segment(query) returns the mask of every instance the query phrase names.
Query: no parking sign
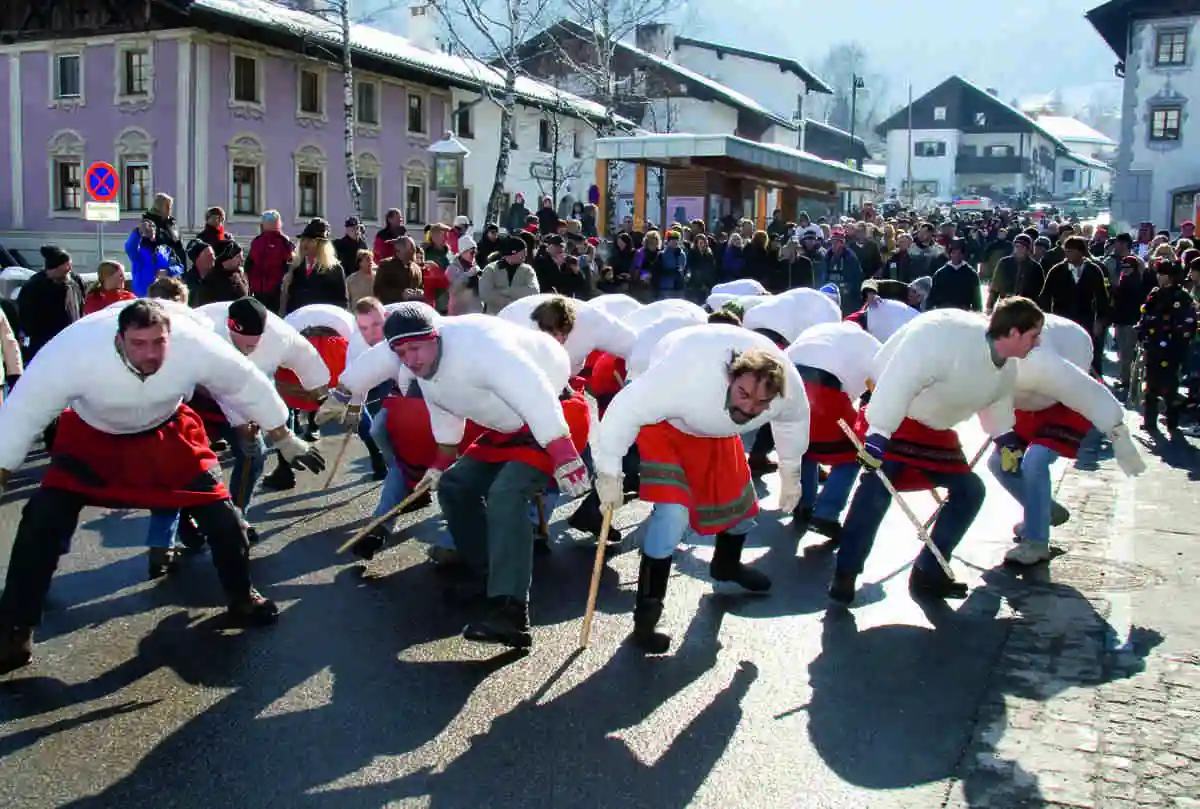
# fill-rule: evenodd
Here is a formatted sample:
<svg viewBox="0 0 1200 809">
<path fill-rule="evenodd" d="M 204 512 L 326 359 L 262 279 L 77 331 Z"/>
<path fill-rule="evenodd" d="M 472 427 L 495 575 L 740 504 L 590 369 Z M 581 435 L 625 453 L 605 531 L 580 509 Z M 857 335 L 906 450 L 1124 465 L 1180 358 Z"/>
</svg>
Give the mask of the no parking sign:
<svg viewBox="0 0 1200 809">
<path fill-rule="evenodd" d="M 111 202 L 116 199 L 119 191 L 119 178 L 115 168 L 111 164 L 104 162 L 96 162 L 89 167 L 86 174 L 86 187 L 89 195 L 96 202 Z"/>
</svg>

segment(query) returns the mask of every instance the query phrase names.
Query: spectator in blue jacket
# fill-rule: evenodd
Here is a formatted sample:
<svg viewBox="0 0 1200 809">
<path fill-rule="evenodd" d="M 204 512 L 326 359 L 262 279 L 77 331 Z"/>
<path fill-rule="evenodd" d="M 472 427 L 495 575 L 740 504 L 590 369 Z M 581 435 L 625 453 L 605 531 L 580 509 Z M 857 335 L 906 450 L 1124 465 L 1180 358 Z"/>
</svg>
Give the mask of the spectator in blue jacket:
<svg viewBox="0 0 1200 809">
<path fill-rule="evenodd" d="M 169 245 L 157 243 L 157 226 L 150 218 L 144 218 L 139 225 L 130 235 L 125 244 L 125 251 L 130 263 L 131 285 L 134 295 L 141 297 L 147 296 L 149 287 L 160 274 L 178 278 L 182 276 L 184 268 L 177 261 Z"/>
<path fill-rule="evenodd" d="M 820 286 L 835 284 L 839 290 L 843 317 L 850 314 L 860 307 L 863 273 L 858 258 L 851 250 L 847 249 L 845 232 L 840 228 L 833 228 L 830 237 L 830 247 L 820 264 L 814 268 L 817 276 L 815 283 Z"/>
</svg>

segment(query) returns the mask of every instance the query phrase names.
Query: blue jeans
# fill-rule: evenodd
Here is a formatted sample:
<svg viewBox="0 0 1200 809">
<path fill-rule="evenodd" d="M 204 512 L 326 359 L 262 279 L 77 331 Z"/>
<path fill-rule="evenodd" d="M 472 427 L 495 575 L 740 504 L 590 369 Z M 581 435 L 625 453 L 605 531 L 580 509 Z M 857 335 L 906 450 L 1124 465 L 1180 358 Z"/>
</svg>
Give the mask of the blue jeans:
<svg viewBox="0 0 1200 809">
<path fill-rule="evenodd" d="M 879 528 L 891 502 L 891 497 L 876 473 L 863 474 L 851 503 L 843 528 L 837 556 L 836 571 L 838 576 L 857 576 L 861 574 Z M 973 472 L 956 474 L 921 470 L 932 485 L 948 489 L 945 504 L 932 529 L 931 539 L 948 561 L 980 510 L 985 496 L 984 482 Z M 937 561 L 925 547 L 914 562 L 925 573 L 935 573 L 940 570 Z M 892 481 L 896 481 L 905 464 L 894 461 L 885 461 L 881 470 Z"/>
<path fill-rule="evenodd" d="M 820 466 L 818 462 L 804 458 L 801 467 L 802 505 L 812 507 L 812 517 L 836 522 L 845 508 L 860 468 L 859 464 L 855 461 L 833 466 L 823 488 L 818 492 Z"/>
<path fill-rule="evenodd" d="M 689 510 L 686 506 L 672 503 L 655 503 L 646 525 L 646 534 L 643 543 L 643 552 L 646 556 L 657 559 L 670 558 L 678 545 L 690 531 Z M 734 535 L 746 535 L 758 524 L 753 517 L 746 519 L 724 532 Z"/>
<path fill-rule="evenodd" d="M 988 466 L 994 476 L 1024 509 L 1024 526 L 1021 539 L 1043 545 L 1049 544 L 1052 495 L 1051 467 L 1060 456 L 1053 450 L 1041 445 L 1030 445 L 1023 456 L 1019 470 L 1015 473 L 1002 471 L 1000 452 L 996 451 L 989 457 Z"/>
<path fill-rule="evenodd" d="M 247 455 L 234 427 L 228 424 L 222 424 L 217 435 L 229 442 L 234 458 L 229 484 L 230 493 L 234 504 L 240 507 L 244 518 L 253 491 L 264 470 L 268 451 L 262 430 L 258 431 Z M 153 510 L 151 516 L 146 542 L 148 548 L 174 548 L 179 520 L 179 510 Z"/>
<path fill-rule="evenodd" d="M 387 421 L 386 414 L 373 418 L 369 422 L 365 417 L 360 424 L 360 436 L 363 423 L 368 423 L 368 433 L 370 438 L 379 451 L 384 460 L 390 468 L 396 464 L 395 452 L 392 446 L 387 428 Z"/>
</svg>

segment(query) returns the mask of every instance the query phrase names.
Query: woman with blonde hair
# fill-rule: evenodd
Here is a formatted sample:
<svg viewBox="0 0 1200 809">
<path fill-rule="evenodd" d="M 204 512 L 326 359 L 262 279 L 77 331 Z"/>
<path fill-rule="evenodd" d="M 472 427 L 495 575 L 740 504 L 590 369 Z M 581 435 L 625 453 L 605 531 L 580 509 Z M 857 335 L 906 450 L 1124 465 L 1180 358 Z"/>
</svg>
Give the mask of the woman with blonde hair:
<svg viewBox="0 0 1200 809">
<path fill-rule="evenodd" d="M 125 288 L 125 273 L 123 265 L 115 261 L 102 261 L 98 267 L 98 280 L 89 286 L 86 293 L 83 310 L 84 316 L 99 311 L 116 302 L 134 299 L 135 295 Z"/>
<path fill-rule="evenodd" d="M 0 309 L 0 378 L 5 382 L 5 386 L 9 391 L 16 383 L 23 372 L 23 362 L 20 346 L 10 322 L 4 312 Z M 3 395 L 0 395 L 0 401 L 3 401 Z"/>
<path fill-rule="evenodd" d="M 285 279 L 281 293 L 281 315 L 286 315 L 306 305 L 322 303 L 349 309 L 349 297 L 344 270 L 338 261 L 330 236 L 329 224 L 320 217 L 311 219 L 299 236 L 299 246 L 290 271 Z"/>
</svg>

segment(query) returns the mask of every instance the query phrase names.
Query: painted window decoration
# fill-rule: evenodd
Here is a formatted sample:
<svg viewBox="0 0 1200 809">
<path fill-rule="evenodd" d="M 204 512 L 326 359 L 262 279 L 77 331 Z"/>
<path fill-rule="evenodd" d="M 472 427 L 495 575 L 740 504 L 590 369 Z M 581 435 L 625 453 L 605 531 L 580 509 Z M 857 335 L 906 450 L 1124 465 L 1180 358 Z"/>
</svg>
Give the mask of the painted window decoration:
<svg viewBox="0 0 1200 809">
<path fill-rule="evenodd" d="M 1180 129 L 1182 113 L 1182 107 L 1159 107 L 1151 110 L 1150 134 L 1150 140 L 1159 142 L 1168 141 L 1178 141 L 1180 137 Z"/>
<path fill-rule="evenodd" d="M 232 169 L 233 201 L 233 214 L 238 215 L 258 215 L 258 167 L 250 165 L 235 165 Z"/>
<path fill-rule="evenodd" d="M 238 55 L 234 57 L 234 101 L 257 103 L 260 101 L 256 60 L 251 57 Z"/>
<path fill-rule="evenodd" d="M 424 213 L 424 186 L 418 182 L 406 182 L 405 203 L 405 221 L 410 224 L 423 224 L 425 220 Z"/>
<path fill-rule="evenodd" d="M 944 106 L 934 106 L 933 116 L 935 121 L 945 121 L 947 117 L 947 108 Z"/>
<path fill-rule="evenodd" d="M 123 95 L 128 96 L 144 96 L 149 94 L 150 74 L 149 52 L 144 49 L 131 49 L 123 52 L 124 61 L 123 72 Z"/>
<path fill-rule="evenodd" d="M 81 74 L 82 58 L 80 54 L 64 54 L 57 56 L 55 64 L 55 96 L 59 99 L 67 99 L 80 98 L 82 94 L 82 78 Z"/>
<path fill-rule="evenodd" d="M 67 160 L 55 161 L 55 188 L 56 210 L 63 211 L 80 211 L 82 207 L 82 162 L 77 160 Z"/>
<path fill-rule="evenodd" d="M 1178 66 L 1185 65 L 1187 60 L 1188 30 L 1184 29 L 1170 28 L 1172 29 L 1160 29 L 1157 33 L 1155 53 L 1155 66 Z"/>
<path fill-rule="evenodd" d="M 411 133 L 421 134 L 425 133 L 425 121 L 424 100 L 422 96 L 410 93 L 408 99 L 407 131 Z"/>
</svg>

